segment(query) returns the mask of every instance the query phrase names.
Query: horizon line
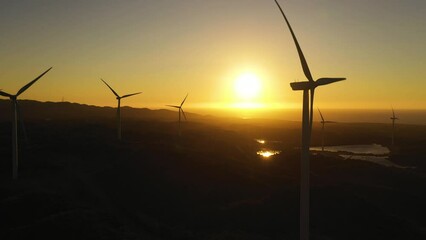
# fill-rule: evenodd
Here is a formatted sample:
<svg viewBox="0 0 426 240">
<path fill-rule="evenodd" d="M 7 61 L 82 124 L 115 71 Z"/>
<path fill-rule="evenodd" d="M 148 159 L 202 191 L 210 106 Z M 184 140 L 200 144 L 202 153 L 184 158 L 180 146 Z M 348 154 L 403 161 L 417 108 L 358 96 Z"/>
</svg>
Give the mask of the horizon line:
<svg viewBox="0 0 426 240">
<path fill-rule="evenodd" d="M 269 104 L 255 103 L 246 103 L 249 104 L 256 104 L 261 106 L 256 106 L 252 108 L 248 107 L 237 107 L 241 104 L 245 104 L 244 102 L 242 103 L 226 103 L 222 104 L 212 103 L 204 104 L 206 103 L 196 103 L 190 104 L 185 108 L 192 109 L 202 109 L 225 110 L 233 110 L 258 111 L 281 111 L 290 110 L 288 111 L 297 110 L 301 110 L 301 107 L 291 107 L 277 106 L 279 104 L 272 104 L 276 106 L 267 106 Z M 31 101 L 43 103 L 68 103 L 84 105 L 100 107 L 110 107 L 115 108 L 115 105 L 105 105 L 85 103 L 80 102 L 68 101 L 55 101 L 49 100 L 41 101 L 43 100 L 23 99 L 19 99 L 19 101 Z M 355 110 L 375 111 L 373 110 L 392 110 L 392 107 L 386 108 L 375 107 L 371 108 L 355 107 L 348 108 L 338 107 L 326 107 L 322 106 L 321 109 L 346 111 Z M 162 106 L 162 102 L 157 104 L 149 104 L 146 106 L 141 107 L 137 106 L 133 106 L 123 105 L 123 107 L 153 109 L 153 110 L 162 109 L 168 109 Z M 395 110 L 410 111 L 408 110 L 417 111 L 426 111 L 426 107 L 424 108 L 394 108 Z M 8 99 L 1 98 L 0 100 L 8 101 Z M 203 104 L 205 106 L 199 106 Z"/>
</svg>

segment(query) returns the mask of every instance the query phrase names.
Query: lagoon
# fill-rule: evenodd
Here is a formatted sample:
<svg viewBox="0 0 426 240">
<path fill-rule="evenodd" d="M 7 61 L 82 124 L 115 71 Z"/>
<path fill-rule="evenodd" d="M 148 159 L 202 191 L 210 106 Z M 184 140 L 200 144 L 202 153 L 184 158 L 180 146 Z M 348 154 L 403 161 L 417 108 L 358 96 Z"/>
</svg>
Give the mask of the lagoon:
<svg viewBox="0 0 426 240">
<path fill-rule="evenodd" d="M 370 144 L 368 145 L 346 145 L 332 146 L 328 146 L 324 147 L 324 151 L 331 152 L 345 152 L 353 154 L 364 155 L 386 155 L 390 154 L 390 150 L 388 148 L 378 144 Z M 313 151 L 321 151 L 321 147 L 311 147 L 310 150 Z"/>
<path fill-rule="evenodd" d="M 323 148 L 325 152 L 337 153 L 341 157 L 346 160 L 357 160 L 366 161 L 378 164 L 386 167 L 405 168 L 414 168 L 412 167 L 402 166 L 394 163 L 389 160 L 390 151 L 388 148 L 378 144 L 370 144 L 368 145 L 351 145 L 329 146 Z M 321 147 L 311 147 L 310 150 L 316 152 L 320 152 L 322 151 Z"/>
</svg>

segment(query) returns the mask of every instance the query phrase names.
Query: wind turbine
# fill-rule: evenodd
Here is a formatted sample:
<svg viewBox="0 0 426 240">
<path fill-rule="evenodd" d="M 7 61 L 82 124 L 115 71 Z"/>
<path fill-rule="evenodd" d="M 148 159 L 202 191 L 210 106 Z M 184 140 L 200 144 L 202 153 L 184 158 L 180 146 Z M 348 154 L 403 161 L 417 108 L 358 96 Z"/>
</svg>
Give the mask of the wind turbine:
<svg viewBox="0 0 426 240">
<path fill-rule="evenodd" d="M 21 88 L 15 95 L 0 91 L 0 95 L 2 96 L 9 97 L 12 103 L 12 173 L 13 179 L 17 179 L 18 177 L 18 141 L 17 126 L 17 122 L 18 114 L 20 115 L 19 104 L 18 106 L 17 98 L 30 87 L 38 80 L 49 71 L 53 68 L 51 67 L 48 69 L 40 75 L 30 82 Z M 22 120 L 22 117 L 20 116 L 21 120 Z"/>
<path fill-rule="evenodd" d="M 178 112 L 179 110 L 179 137 L 181 134 L 181 111 L 186 121 L 187 119 L 182 107 L 187 98 L 188 94 L 187 94 L 180 105 L 179 106 L 175 105 L 165 105 L 167 106 L 179 109 Z"/>
<path fill-rule="evenodd" d="M 125 95 L 121 96 L 120 96 L 102 79 L 101 79 L 108 87 L 113 93 L 115 95 L 118 102 L 117 113 L 117 134 L 118 140 L 122 141 L 121 140 L 121 120 L 120 103 L 122 98 L 125 98 L 142 93 L 143 92 L 139 92 Z"/>
<path fill-rule="evenodd" d="M 302 140 L 301 163 L 300 205 L 300 240 L 309 240 L 309 149 L 313 116 L 313 104 L 315 88 L 319 86 L 325 85 L 344 80 L 347 78 L 321 78 L 314 81 L 303 53 L 294 33 L 279 3 L 275 0 L 275 2 L 280 10 L 290 31 L 298 52 L 303 71 L 308 81 L 289 83 L 293 91 L 303 90 L 303 102 L 302 125 Z"/>
<path fill-rule="evenodd" d="M 392 146 L 394 146 L 394 141 L 395 125 L 395 120 L 399 120 L 395 115 L 394 109 L 392 107 L 392 112 L 393 114 L 391 118 L 390 118 L 392 121 Z"/>
<path fill-rule="evenodd" d="M 324 151 L 324 134 L 325 124 L 328 123 L 336 123 L 332 121 L 325 121 L 323 116 L 319 108 L 318 109 L 319 113 L 321 117 L 322 130 L 321 134 L 322 138 L 322 151 Z"/>
</svg>

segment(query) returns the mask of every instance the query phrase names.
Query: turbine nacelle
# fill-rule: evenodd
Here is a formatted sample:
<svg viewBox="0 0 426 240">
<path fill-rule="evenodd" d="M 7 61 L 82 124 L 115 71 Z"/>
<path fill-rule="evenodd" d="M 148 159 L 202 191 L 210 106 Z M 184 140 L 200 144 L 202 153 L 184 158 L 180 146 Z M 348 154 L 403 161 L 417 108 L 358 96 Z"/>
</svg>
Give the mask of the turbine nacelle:
<svg viewBox="0 0 426 240">
<path fill-rule="evenodd" d="M 333 83 L 344 80 L 346 80 L 346 78 L 321 78 L 314 81 L 310 81 L 296 82 L 290 83 L 291 88 L 295 91 L 302 90 L 312 90 L 319 86 L 325 85 Z"/>
</svg>

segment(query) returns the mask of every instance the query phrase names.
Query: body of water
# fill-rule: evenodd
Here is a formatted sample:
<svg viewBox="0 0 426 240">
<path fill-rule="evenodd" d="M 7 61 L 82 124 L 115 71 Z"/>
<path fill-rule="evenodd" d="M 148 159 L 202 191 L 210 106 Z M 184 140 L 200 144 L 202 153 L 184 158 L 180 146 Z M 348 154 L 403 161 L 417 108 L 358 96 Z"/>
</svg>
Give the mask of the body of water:
<svg viewBox="0 0 426 240">
<path fill-rule="evenodd" d="M 359 155 L 349 155 L 341 154 L 343 155 L 338 155 L 344 158 L 346 160 L 352 159 L 355 160 L 367 161 L 371 162 L 384 166 L 388 167 L 405 168 L 414 168 L 412 167 L 402 166 L 394 163 L 389 160 L 388 161 L 388 156 L 379 156 Z"/>
<path fill-rule="evenodd" d="M 368 145 L 351 145 L 329 146 L 325 147 L 324 150 L 326 152 L 330 152 L 335 153 L 346 160 L 358 160 L 372 162 L 386 167 L 407 168 L 413 168 L 399 165 L 392 162 L 389 159 L 390 150 L 388 148 L 378 144 L 370 144 Z M 310 149 L 311 151 L 320 152 L 322 151 L 321 147 L 311 147 Z"/>
<path fill-rule="evenodd" d="M 378 144 L 372 144 L 368 145 L 348 145 L 332 146 L 328 146 L 324 147 L 324 151 L 331 152 L 348 152 L 348 153 L 361 155 L 361 154 L 382 155 L 389 155 L 390 151 L 388 148 Z M 313 151 L 322 151 L 321 147 L 311 147 L 310 150 Z"/>
</svg>

